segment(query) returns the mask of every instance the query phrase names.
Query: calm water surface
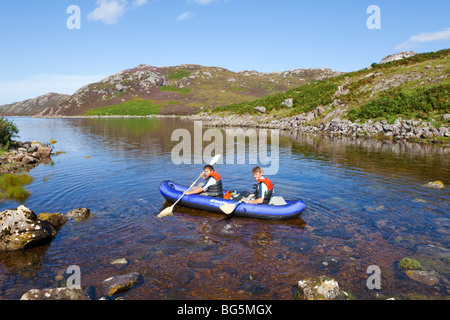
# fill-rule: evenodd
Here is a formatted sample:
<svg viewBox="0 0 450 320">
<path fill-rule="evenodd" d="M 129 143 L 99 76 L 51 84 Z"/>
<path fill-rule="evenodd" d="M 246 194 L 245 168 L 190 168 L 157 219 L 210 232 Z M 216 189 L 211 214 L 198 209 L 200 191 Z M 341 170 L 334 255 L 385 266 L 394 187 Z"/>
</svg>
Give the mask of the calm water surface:
<svg viewBox="0 0 450 320">
<path fill-rule="evenodd" d="M 398 144 L 317 137 L 288 132 L 280 135 L 280 169 L 277 175 L 271 176 L 278 194 L 288 199 L 303 199 L 308 208 L 298 219 L 279 222 L 240 218 L 227 219 L 221 215 L 187 209 L 177 206 L 173 215 L 159 220 L 156 215 L 167 205 L 157 188 L 162 180 L 169 179 L 187 185 L 191 184 L 202 170 L 202 165 L 173 165 L 170 152 L 177 143 L 170 140 L 174 129 L 185 128 L 193 132 L 193 123 L 186 120 L 166 118 L 156 119 L 49 119 L 11 118 L 20 130 L 19 140 L 58 141 L 53 150 L 66 152 L 53 157 L 53 165 L 41 165 L 31 171 L 34 181 L 27 188 L 32 195 L 23 203 L 37 214 L 44 212 L 67 212 L 75 208 L 86 207 L 91 209 L 91 218 L 82 222 L 68 221 L 51 243 L 42 247 L 0 255 L 0 299 L 18 299 L 29 289 L 63 286 L 68 276 L 64 273 L 69 265 L 80 266 L 82 286 L 92 286 L 98 294 L 104 278 L 136 271 L 143 275 L 143 282 L 125 294 L 125 299 L 294 299 L 293 287 L 301 280 L 325 274 L 337 280 L 342 288 L 358 299 L 390 298 L 405 299 L 429 298 L 448 299 L 450 295 L 449 264 L 450 223 L 449 214 L 450 158 L 449 149 L 409 144 Z M 223 165 L 215 166 L 224 179 L 225 188 L 244 190 L 253 188 L 252 165 Z M 432 286 L 412 280 L 398 270 L 397 263 L 403 257 L 417 258 L 426 270 L 435 271 L 440 283 Z M 367 290 L 367 269 L 372 264 L 381 268 L 381 290 Z M 109 263 L 118 258 L 126 258 L 130 263 L 120 270 Z M 425 183 L 441 180 L 446 187 L 442 189 L 427 188 Z M 0 204 L 0 210 L 18 207 L 19 203 L 4 201 Z"/>
</svg>

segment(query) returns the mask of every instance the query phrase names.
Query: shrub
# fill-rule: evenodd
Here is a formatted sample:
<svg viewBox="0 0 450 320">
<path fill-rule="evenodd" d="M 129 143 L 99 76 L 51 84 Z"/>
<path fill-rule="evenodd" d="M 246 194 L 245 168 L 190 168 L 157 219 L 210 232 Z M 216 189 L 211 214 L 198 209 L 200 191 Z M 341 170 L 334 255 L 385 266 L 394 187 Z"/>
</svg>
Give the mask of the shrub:
<svg viewBox="0 0 450 320">
<path fill-rule="evenodd" d="M 16 126 L 5 118 L 4 117 L 0 117 L 0 148 L 1 148 L 5 150 L 9 149 L 11 143 L 11 139 L 17 136 L 18 132 L 18 130 Z"/>
<path fill-rule="evenodd" d="M 377 98 L 361 106 L 361 108 L 351 110 L 348 114 L 349 119 L 353 121 L 357 119 L 364 119 L 387 118 L 393 115 L 398 115 L 421 118 L 433 111 L 442 112 L 447 112 L 450 108 L 450 102 L 448 98 L 450 94 L 450 84 L 443 84 L 428 88 L 420 88 L 412 92 L 405 92 L 398 88 L 388 90 L 383 93 Z"/>
</svg>

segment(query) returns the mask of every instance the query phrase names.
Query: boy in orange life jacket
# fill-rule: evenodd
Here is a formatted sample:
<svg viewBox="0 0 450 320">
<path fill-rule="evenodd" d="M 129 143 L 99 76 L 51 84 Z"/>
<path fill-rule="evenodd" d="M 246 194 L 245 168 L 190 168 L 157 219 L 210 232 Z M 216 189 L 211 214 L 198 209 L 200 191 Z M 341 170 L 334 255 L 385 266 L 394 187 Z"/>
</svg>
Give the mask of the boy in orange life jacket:
<svg viewBox="0 0 450 320">
<path fill-rule="evenodd" d="M 220 176 L 214 169 L 211 165 L 207 165 L 203 168 L 204 172 L 200 176 L 207 182 L 201 187 L 199 187 L 191 191 L 185 191 L 184 193 L 185 195 L 198 194 L 205 196 L 213 197 L 218 198 L 223 198 L 223 194 L 222 181 Z"/>
<path fill-rule="evenodd" d="M 255 200 L 248 200 L 245 198 L 243 198 L 243 202 L 253 204 L 269 204 L 271 198 L 274 192 L 273 183 L 267 178 L 263 177 L 263 171 L 261 167 L 256 167 L 252 169 L 252 171 L 254 177 L 258 182 L 256 186 L 255 196 Z"/>
</svg>

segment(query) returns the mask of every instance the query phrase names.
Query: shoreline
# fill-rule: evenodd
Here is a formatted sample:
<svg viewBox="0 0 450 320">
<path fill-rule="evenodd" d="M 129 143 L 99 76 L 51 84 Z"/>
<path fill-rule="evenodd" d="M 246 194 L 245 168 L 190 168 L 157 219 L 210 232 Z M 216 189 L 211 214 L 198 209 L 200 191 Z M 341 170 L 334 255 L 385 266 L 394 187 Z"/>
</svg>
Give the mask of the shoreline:
<svg viewBox="0 0 450 320">
<path fill-rule="evenodd" d="M 232 114 L 225 116 L 213 115 L 204 113 L 182 117 L 195 121 L 205 121 L 208 126 L 215 127 L 234 127 L 268 129 L 278 129 L 284 131 L 291 131 L 299 133 L 306 133 L 316 135 L 324 135 L 332 137 L 347 137 L 365 140 L 378 140 L 390 142 L 407 142 L 412 143 L 440 145 L 443 147 L 450 147 L 450 128 L 445 124 L 438 129 L 433 126 L 430 122 L 422 120 L 411 120 L 398 118 L 392 125 L 385 120 L 379 121 L 369 120 L 364 123 L 354 122 L 344 119 L 334 118 L 329 121 L 320 122 L 316 125 L 311 124 L 309 120 L 313 117 L 313 113 L 308 115 L 302 114 L 291 117 L 283 118 L 275 118 L 271 116 L 257 115 L 244 115 Z"/>
<path fill-rule="evenodd" d="M 302 114 L 284 118 L 277 118 L 267 115 L 249 115 L 231 114 L 224 116 L 204 112 L 192 115 L 148 115 L 144 116 L 130 115 L 86 116 L 80 115 L 47 117 L 31 116 L 9 116 L 14 117 L 45 119 L 103 119 L 174 118 L 185 119 L 193 121 L 204 121 L 207 126 L 223 128 L 228 127 L 253 128 L 266 129 L 278 129 L 284 131 L 293 131 L 299 133 L 306 133 L 316 135 L 324 135 L 332 137 L 348 137 L 365 140 L 369 139 L 374 140 L 392 142 L 405 142 L 423 144 L 431 144 L 444 147 L 450 147 L 450 128 L 448 123 L 441 125 L 439 129 L 433 126 L 431 122 L 423 120 L 412 120 L 399 118 L 392 124 L 384 120 L 379 121 L 369 120 L 364 123 L 337 118 L 329 119 L 323 119 L 316 125 L 310 123 L 319 115 L 315 110 L 308 115 Z"/>
</svg>

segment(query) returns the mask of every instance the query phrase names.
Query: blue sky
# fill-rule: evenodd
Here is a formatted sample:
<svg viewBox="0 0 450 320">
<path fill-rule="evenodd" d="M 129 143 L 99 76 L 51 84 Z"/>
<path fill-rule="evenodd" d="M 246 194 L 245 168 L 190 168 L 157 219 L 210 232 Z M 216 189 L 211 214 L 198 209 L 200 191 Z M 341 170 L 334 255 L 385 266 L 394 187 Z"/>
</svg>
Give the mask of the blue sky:
<svg viewBox="0 0 450 320">
<path fill-rule="evenodd" d="M 352 71 L 362 69 L 392 53 L 408 50 L 427 52 L 450 48 L 450 1 L 446 0 L 319 0 L 313 1 L 291 0 L 62 0 L 22 0 L 18 1 L 1 1 L 0 9 L 0 105 L 30 98 L 49 92 L 72 94 L 83 85 L 97 81 L 117 72 L 141 64 L 157 66 L 173 66 L 186 63 L 223 67 L 233 71 L 254 70 L 265 72 L 282 71 L 300 68 L 328 68 L 340 71 Z M 380 9 L 380 29 L 369 29 L 366 22 L 375 13 L 366 11 L 373 4 Z M 74 11 L 66 12 L 72 4 L 80 10 L 79 29 L 68 29 L 67 20 L 72 21 Z"/>
</svg>

